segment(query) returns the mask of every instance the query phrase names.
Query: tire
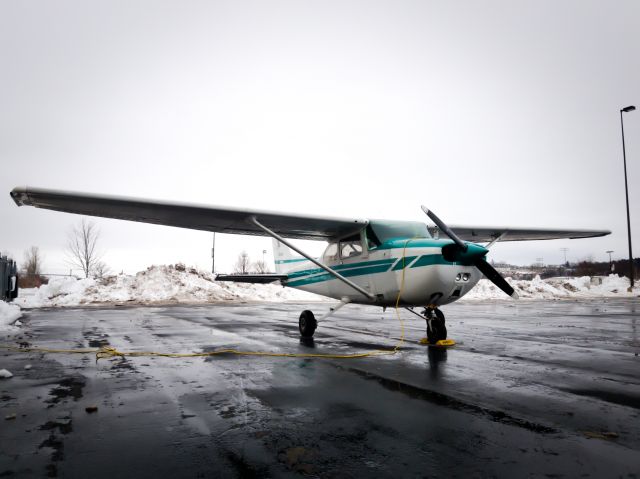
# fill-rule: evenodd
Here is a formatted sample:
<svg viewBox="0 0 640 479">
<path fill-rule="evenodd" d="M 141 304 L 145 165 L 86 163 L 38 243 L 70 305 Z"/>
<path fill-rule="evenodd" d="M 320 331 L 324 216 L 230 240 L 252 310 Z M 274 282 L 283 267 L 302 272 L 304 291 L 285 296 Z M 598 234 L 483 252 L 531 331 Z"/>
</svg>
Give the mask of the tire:
<svg viewBox="0 0 640 479">
<path fill-rule="evenodd" d="M 427 337 L 430 344 L 436 344 L 439 340 L 443 340 L 447 338 L 447 330 L 444 321 L 440 320 L 440 318 L 435 318 L 431 320 L 431 327 L 427 329 Z"/>
<path fill-rule="evenodd" d="M 443 325 L 446 323 L 444 314 L 443 313 L 439 308 L 435 308 L 434 311 L 436 318 L 441 321 Z M 443 338 L 441 339 L 447 339 L 445 338 L 447 337 Z"/>
<path fill-rule="evenodd" d="M 299 320 L 299 329 L 300 333 L 303 338 L 312 338 L 317 327 L 317 322 L 314 315 L 312 311 L 308 310 L 304 310 L 300 315 Z"/>
</svg>

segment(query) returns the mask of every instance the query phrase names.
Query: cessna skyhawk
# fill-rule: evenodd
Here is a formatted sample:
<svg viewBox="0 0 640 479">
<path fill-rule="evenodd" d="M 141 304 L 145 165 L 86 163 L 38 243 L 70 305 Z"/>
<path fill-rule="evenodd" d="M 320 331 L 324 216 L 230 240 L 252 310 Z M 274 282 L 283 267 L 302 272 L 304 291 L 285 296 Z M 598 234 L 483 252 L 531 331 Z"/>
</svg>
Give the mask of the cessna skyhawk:
<svg viewBox="0 0 640 479">
<path fill-rule="evenodd" d="M 277 274 L 241 275 L 218 275 L 216 280 L 265 283 L 274 282 L 337 299 L 340 303 L 321 318 L 325 319 L 350 302 L 384 307 L 399 305 L 424 318 L 427 323 L 427 334 L 430 344 L 446 338 L 445 317 L 439 307 L 460 299 L 473 288 L 483 275 L 509 296 L 517 299 L 517 294 L 507 282 L 485 259 L 489 249 L 496 241 L 514 241 L 596 237 L 611 234 L 605 230 L 571 230 L 492 227 L 448 226 L 431 211 L 423 206 L 423 210 L 436 226 L 430 227 L 421 222 L 310 216 L 234 208 L 169 202 L 26 187 L 16 187 L 9 193 L 18 206 L 26 205 L 69 213 L 133 221 L 223 233 L 270 236 L 278 242 L 274 252 Z M 329 243 L 321 258 L 314 258 L 292 243 L 290 239 L 321 240 Z M 304 310 L 299 317 L 299 330 L 303 337 L 312 338 L 318 323 L 312 311 Z M 294 258 L 286 247 L 300 254 L 303 258 Z M 417 307 L 425 307 L 422 316 L 413 310 Z M 449 239 L 440 239 L 440 233 L 444 233 Z"/>
</svg>

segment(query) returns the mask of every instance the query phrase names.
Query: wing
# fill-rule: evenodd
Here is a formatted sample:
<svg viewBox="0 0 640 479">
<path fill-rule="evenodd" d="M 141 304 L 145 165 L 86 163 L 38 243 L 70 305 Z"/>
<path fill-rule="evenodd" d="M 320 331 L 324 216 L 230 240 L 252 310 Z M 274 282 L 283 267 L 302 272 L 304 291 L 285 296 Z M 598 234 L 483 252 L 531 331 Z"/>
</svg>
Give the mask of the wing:
<svg viewBox="0 0 640 479">
<path fill-rule="evenodd" d="M 572 239 L 605 236 L 611 233 L 609 230 L 594 230 L 580 229 L 576 230 L 554 229 L 521 228 L 499 227 L 452 226 L 451 226 L 450 227 L 462 240 L 473 242 L 490 242 L 499 238 L 499 241 L 528 241 L 533 240 Z M 429 230 L 433 236 L 437 237 L 439 231 L 437 227 L 429 226 Z"/>
<path fill-rule="evenodd" d="M 263 211 L 172 202 L 64 191 L 25 187 L 16 187 L 9 193 L 18 206 L 26 205 L 70 213 L 194 229 L 215 232 L 264 236 L 264 232 L 248 220 L 253 217 L 283 237 L 298 239 L 325 240 L 356 233 L 369 223 L 365 219 L 347 219 L 286 214 Z"/>
<path fill-rule="evenodd" d="M 265 211 L 161 201 L 133 198 L 24 187 L 16 187 L 9 193 L 18 206 L 26 205 L 59 211 L 78 214 L 225 233 L 255 235 L 266 235 L 263 231 L 248 220 L 253 217 L 283 237 L 298 239 L 329 240 L 356 233 L 369 223 L 367 219 L 351 219 L 285 214 Z M 596 230 L 523 229 L 519 228 L 493 227 L 452 226 L 453 231 L 464 240 L 475 242 L 490 242 L 498 238 L 502 241 L 515 241 L 606 236 L 610 231 Z M 429 227 L 430 232 L 437 237 L 438 231 L 436 227 Z"/>
</svg>

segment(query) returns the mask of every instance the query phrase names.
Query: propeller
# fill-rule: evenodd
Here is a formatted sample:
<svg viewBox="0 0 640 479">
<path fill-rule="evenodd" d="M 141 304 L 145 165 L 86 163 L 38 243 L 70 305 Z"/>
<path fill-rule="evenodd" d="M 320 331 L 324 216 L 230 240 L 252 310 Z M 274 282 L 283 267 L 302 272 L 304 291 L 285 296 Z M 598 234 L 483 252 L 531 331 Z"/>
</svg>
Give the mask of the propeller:
<svg viewBox="0 0 640 479">
<path fill-rule="evenodd" d="M 448 261 L 453 262 L 459 262 L 465 265 L 472 265 L 476 267 L 495 285 L 513 299 L 518 299 L 518 293 L 507 282 L 498 271 L 489 264 L 485 259 L 488 249 L 472 243 L 466 243 L 461 239 L 432 211 L 427 208 L 424 205 L 420 207 L 426 215 L 437 225 L 439 229 L 447 235 L 454 243 L 446 245 L 442 248 L 443 257 Z"/>
</svg>

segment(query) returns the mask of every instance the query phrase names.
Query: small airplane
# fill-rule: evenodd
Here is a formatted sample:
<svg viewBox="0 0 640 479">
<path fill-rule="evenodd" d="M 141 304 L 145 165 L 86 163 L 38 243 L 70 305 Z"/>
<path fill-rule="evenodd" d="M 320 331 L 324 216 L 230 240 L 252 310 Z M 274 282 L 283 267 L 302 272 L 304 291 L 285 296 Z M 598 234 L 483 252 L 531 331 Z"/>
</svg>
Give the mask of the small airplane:
<svg viewBox="0 0 640 479">
<path fill-rule="evenodd" d="M 319 319 L 325 320 L 345 305 L 352 303 L 386 307 L 401 306 L 425 320 L 429 344 L 434 344 L 447 338 L 445 319 L 440 307 L 460 299 L 474 287 L 483 275 L 509 296 L 517 300 L 517 294 L 505 279 L 485 260 L 490 248 L 498 241 L 516 241 L 598 237 L 610 234 L 608 230 L 573 230 L 490 227 L 448 226 L 430 210 L 422 206 L 422 210 L 436 225 L 431 227 L 422 222 L 309 216 L 224 207 L 180 203 L 26 187 L 16 187 L 9 193 L 18 206 L 25 205 L 71 213 L 224 233 L 268 236 L 273 237 L 276 274 L 245 274 L 217 275 L 216 280 L 259 283 L 277 283 L 337 299 L 340 303 Z M 319 240 L 329 242 L 321 258 L 314 258 L 292 243 L 290 239 Z M 312 338 L 318 323 L 312 311 L 304 310 L 298 318 L 301 337 Z M 425 307 L 421 314 L 413 309 Z M 440 240 L 440 232 L 449 238 Z M 290 250 L 302 256 L 294 257 Z"/>
</svg>

